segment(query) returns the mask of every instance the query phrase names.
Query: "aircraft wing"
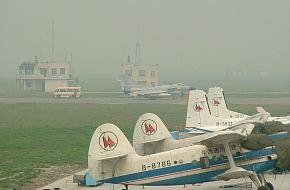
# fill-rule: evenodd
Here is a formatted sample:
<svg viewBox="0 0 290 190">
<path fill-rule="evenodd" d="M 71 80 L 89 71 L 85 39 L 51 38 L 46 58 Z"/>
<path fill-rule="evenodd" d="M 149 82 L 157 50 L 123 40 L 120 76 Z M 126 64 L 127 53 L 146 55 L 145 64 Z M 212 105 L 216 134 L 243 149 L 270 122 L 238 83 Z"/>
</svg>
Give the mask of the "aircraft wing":
<svg viewBox="0 0 290 190">
<path fill-rule="evenodd" d="M 218 131 L 201 135 L 195 136 L 194 139 L 190 138 L 187 139 L 193 144 L 198 144 L 200 143 L 207 146 L 218 145 L 226 143 L 232 143 L 239 142 L 245 139 L 246 139 L 246 134 L 244 134 L 237 132 L 229 130 L 225 130 L 227 131 Z"/>
<path fill-rule="evenodd" d="M 270 116 L 271 115 L 267 112 L 260 112 L 262 113 L 258 113 L 254 115 L 248 117 L 244 120 L 237 122 L 237 124 L 253 123 L 262 123 L 262 124 L 266 122 Z"/>
<path fill-rule="evenodd" d="M 130 96 L 141 96 L 150 98 L 153 97 L 167 96 L 171 96 L 170 92 L 169 94 L 168 91 L 169 90 L 161 89 L 141 89 L 140 91 L 136 92 L 129 93 Z"/>
<path fill-rule="evenodd" d="M 246 139 L 246 135 L 232 131 L 219 131 L 221 132 L 211 133 L 203 140 L 203 144 L 222 144 L 226 142 L 228 143 L 239 142 L 242 140 Z"/>
<path fill-rule="evenodd" d="M 227 181 L 231 179 L 235 179 L 243 177 L 247 177 L 253 175 L 253 172 L 252 171 L 248 171 L 240 167 L 235 167 L 233 168 L 232 168 L 228 170 L 221 174 L 214 177 L 215 180 L 223 180 Z"/>
<path fill-rule="evenodd" d="M 167 91 L 168 90 L 160 89 L 146 89 L 148 90 L 143 90 L 138 93 L 141 95 L 157 94 L 166 93 Z"/>
<path fill-rule="evenodd" d="M 209 134 L 209 136 L 202 141 L 202 144 L 209 145 L 218 145 L 222 144 L 225 148 L 225 151 L 229 161 L 230 169 L 229 169 L 222 173 L 214 177 L 213 179 L 218 180 L 226 180 L 235 179 L 247 176 L 253 175 L 253 172 L 249 171 L 246 170 L 240 167 L 237 167 L 234 162 L 233 156 L 230 149 L 229 144 L 230 143 L 238 143 L 243 140 L 245 140 L 247 136 L 245 134 L 229 130 L 225 131 L 222 131 L 216 132 Z"/>
<path fill-rule="evenodd" d="M 223 130 L 230 130 L 238 132 L 245 134 L 250 134 L 254 128 L 255 126 L 255 124 L 264 124 L 268 119 L 270 115 L 268 112 L 264 112 L 262 113 L 258 113 L 252 116 L 250 116 L 244 120 L 238 122 L 232 126 L 229 127 Z"/>
</svg>

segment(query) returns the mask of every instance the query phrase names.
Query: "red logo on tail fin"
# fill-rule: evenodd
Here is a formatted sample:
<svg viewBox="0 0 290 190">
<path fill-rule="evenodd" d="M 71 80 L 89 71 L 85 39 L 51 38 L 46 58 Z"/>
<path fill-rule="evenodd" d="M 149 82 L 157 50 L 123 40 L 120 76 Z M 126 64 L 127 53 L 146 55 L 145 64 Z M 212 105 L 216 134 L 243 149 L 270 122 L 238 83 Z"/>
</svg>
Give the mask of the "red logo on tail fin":
<svg viewBox="0 0 290 190">
<path fill-rule="evenodd" d="M 103 143 L 105 148 L 109 146 L 109 148 L 113 148 L 111 147 L 115 146 L 116 143 L 108 136 L 106 140 L 105 136 L 103 136 Z"/>
<path fill-rule="evenodd" d="M 196 112 L 198 112 L 202 111 L 204 107 L 202 103 L 201 101 L 201 103 L 197 102 L 193 107 Z"/>
<path fill-rule="evenodd" d="M 145 125 L 145 130 L 147 134 L 151 134 L 155 131 L 157 131 L 153 128 L 155 127 L 152 127 L 152 126 L 149 122 L 148 126 L 146 122 Z"/>
<path fill-rule="evenodd" d="M 141 128 L 144 134 L 148 135 L 149 136 L 154 134 L 157 130 L 157 124 L 152 120 L 150 119 L 145 120 L 142 124 L 141 127 Z"/>
<path fill-rule="evenodd" d="M 219 98 L 215 98 L 214 100 L 213 98 L 213 105 L 215 106 L 219 106 L 217 105 L 221 104 L 221 102 Z"/>
<path fill-rule="evenodd" d="M 101 148 L 107 151 L 113 150 L 117 146 L 118 142 L 118 138 L 117 137 L 113 132 L 108 131 L 103 133 L 102 133 L 99 138 L 99 144 Z"/>
</svg>

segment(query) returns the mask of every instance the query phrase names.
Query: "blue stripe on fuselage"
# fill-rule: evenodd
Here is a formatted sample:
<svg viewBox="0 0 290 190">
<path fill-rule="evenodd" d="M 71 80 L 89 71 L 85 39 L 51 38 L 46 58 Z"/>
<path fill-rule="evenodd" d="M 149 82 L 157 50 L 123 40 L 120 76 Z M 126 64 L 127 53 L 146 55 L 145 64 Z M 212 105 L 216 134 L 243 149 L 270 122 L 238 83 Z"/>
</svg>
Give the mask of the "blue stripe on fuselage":
<svg viewBox="0 0 290 190">
<path fill-rule="evenodd" d="M 188 163 L 180 165 L 163 168 L 153 170 L 145 171 L 127 175 L 111 178 L 102 181 L 108 183 L 125 183 L 129 181 L 142 179 L 144 178 L 157 177 L 161 175 L 165 175 L 174 173 L 179 172 L 183 172 L 187 170 L 197 169 L 200 168 L 200 163 L 198 160 L 195 164 L 191 163 Z M 211 181 L 212 177 L 222 173 L 226 170 L 215 170 L 213 171 L 207 172 L 191 175 L 190 179 L 188 176 L 172 179 L 172 184 L 170 181 L 171 179 L 161 181 L 158 181 L 148 184 L 153 185 L 164 185 L 184 184 L 194 183 L 196 179 L 196 183 L 201 182 Z M 264 156 L 275 154 L 275 148 L 267 148 L 257 151 L 252 151 L 243 153 L 238 157 L 234 157 L 235 161 L 240 161 L 253 159 Z M 241 166 L 248 170 L 254 170 L 258 172 L 265 171 L 270 169 L 274 167 L 273 164 L 277 161 L 271 160 L 264 163 L 257 163 Z M 215 159 L 217 160 L 211 159 L 210 162 L 210 167 L 214 167 L 215 165 L 228 163 L 227 157 L 226 159 Z M 204 177 L 206 176 L 212 176 L 210 177 Z M 180 181 L 176 180 L 180 178 Z M 165 181 L 168 183 L 165 184 Z"/>
<path fill-rule="evenodd" d="M 220 174 L 224 173 L 227 169 L 218 169 L 220 170 L 215 170 L 207 172 L 200 173 L 186 176 L 174 178 L 175 179 L 170 179 L 159 181 L 154 182 L 145 184 L 143 185 L 152 186 L 171 185 L 179 185 L 188 184 L 201 183 L 206 182 L 213 181 L 213 178 Z M 271 161 L 266 161 L 258 163 L 246 165 L 242 166 L 242 168 L 249 170 L 253 170 L 253 168 L 258 168 L 261 170 L 254 170 L 259 173 L 259 172 L 266 171 L 271 169 L 275 166 L 276 162 L 275 160 L 269 160 Z M 259 165 L 258 167 L 256 166 Z"/>
</svg>

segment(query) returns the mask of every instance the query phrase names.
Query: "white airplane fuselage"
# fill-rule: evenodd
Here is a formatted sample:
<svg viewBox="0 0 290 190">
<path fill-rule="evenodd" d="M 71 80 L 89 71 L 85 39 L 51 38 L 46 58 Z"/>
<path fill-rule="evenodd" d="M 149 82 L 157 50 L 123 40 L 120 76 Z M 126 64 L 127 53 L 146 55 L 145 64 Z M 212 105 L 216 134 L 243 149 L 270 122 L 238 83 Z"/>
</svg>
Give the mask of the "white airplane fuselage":
<svg viewBox="0 0 290 190">
<path fill-rule="evenodd" d="M 163 152 L 146 156 L 140 156 L 136 154 L 131 154 L 118 160 L 113 174 L 110 172 L 102 171 L 102 178 L 95 176 L 98 182 L 131 185 L 161 186 L 164 185 L 176 185 L 200 183 L 204 182 L 213 181 L 215 176 L 223 173 L 230 168 L 229 163 L 222 146 L 218 147 L 209 147 L 202 145 L 193 145 L 182 149 L 182 151 L 179 149 Z M 232 150 L 237 167 L 239 166 L 247 170 L 255 170 L 255 172 L 262 172 L 271 169 L 275 167 L 277 157 L 274 148 L 270 147 L 257 151 L 249 151 L 240 148 L 238 144 L 231 144 Z M 106 161 L 106 163 L 103 162 L 95 168 L 106 168 L 106 164 L 112 165 L 111 161 Z"/>
</svg>

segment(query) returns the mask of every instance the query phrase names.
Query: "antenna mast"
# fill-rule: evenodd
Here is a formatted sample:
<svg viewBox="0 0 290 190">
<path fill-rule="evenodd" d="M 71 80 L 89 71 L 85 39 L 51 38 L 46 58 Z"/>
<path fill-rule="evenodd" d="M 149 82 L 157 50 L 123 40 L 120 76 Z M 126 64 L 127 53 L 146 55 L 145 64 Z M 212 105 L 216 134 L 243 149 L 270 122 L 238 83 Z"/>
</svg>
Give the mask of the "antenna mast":
<svg viewBox="0 0 290 190">
<path fill-rule="evenodd" d="M 52 23 L 52 64 L 54 61 L 54 56 L 53 54 L 54 50 L 53 52 L 54 44 L 54 20 Z"/>
<path fill-rule="evenodd" d="M 137 64 L 141 64 L 141 45 L 140 41 L 136 43 L 136 47 L 135 62 Z"/>
</svg>

